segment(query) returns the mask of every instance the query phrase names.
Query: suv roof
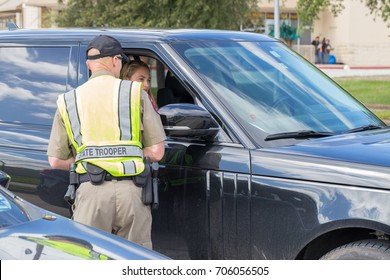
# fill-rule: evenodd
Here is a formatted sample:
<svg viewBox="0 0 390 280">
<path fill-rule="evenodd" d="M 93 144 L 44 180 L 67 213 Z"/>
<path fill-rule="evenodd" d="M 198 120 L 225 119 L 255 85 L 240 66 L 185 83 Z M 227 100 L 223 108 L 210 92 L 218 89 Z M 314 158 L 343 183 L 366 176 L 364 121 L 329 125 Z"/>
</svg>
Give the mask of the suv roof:
<svg viewBox="0 0 390 280">
<path fill-rule="evenodd" d="M 115 37 L 123 42 L 151 42 L 163 42 L 182 41 L 195 40 L 200 41 L 219 40 L 224 41 L 228 40 L 241 41 L 276 41 L 275 39 L 265 35 L 253 33 L 237 31 L 212 30 L 198 29 L 112 29 L 88 29 L 84 28 L 80 29 L 74 28 L 72 29 L 28 29 L 6 30 L 0 31 L 0 41 L 7 41 L 7 38 L 12 38 L 13 43 L 18 37 L 22 40 L 26 40 L 27 37 L 39 40 L 43 38 L 46 40 L 57 41 L 71 40 L 84 41 L 89 41 L 94 37 L 100 34 L 107 33 Z"/>
</svg>

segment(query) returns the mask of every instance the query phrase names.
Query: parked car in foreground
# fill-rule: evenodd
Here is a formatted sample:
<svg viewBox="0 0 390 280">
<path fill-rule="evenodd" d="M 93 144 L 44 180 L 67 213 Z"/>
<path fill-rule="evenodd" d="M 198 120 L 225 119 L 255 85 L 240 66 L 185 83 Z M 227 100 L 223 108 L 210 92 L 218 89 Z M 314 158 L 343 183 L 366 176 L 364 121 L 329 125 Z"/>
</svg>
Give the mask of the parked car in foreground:
<svg viewBox="0 0 390 280">
<path fill-rule="evenodd" d="M 250 259 L 389 258 L 390 227 L 390 129 L 369 110 L 313 65 L 275 39 L 254 33 L 210 30 L 168 30 L 106 29 L 20 30 L 0 31 L 0 154 L 1 166 L 12 178 L 10 189 L 25 199 L 57 213 L 70 214 L 63 199 L 67 187 L 68 173 L 50 169 L 45 154 L 58 95 L 85 82 L 89 76 L 85 56 L 87 43 L 98 34 L 111 35 L 120 41 L 126 54 L 133 59 L 140 57 L 151 65 L 157 104 L 168 136 L 165 156 L 160 162 L 159 179 L 160 208 L 153 212 L 153 243 L 156 250 L 176 259 Z"/>
<path fill-rule="evenodd" d="M 2 185 L 0 187 L 0 260 L 10 259 L 23 260 L 46 260 L 53 259 L 57 260 L 68 259 L 83 260 L 81 259 L 94 260 L 107 260 L 114 259 L 137 260 L 163 260 L 168 258 L 158 253 L 111 234 L 81 224 L 43 209 L 39 208 L 15 195 L 4 187 L 9 183 L 9 177 L 0 171 L 0 181 Z"/>
</svg>

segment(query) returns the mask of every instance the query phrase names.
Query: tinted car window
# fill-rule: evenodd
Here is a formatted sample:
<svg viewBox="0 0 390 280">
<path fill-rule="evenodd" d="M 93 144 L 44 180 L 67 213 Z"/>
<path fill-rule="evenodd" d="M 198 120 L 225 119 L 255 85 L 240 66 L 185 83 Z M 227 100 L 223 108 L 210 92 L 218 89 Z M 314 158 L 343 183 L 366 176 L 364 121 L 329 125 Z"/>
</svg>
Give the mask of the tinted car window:
<svg viewBox="0 0 390 280">
<path fill-rule="evenodd" d="M 335 83 L 328 79 L 311 64 L 301 59 L 297 59 L 297 55 L 291 52 L 282 44 L 270 42 L 193 42 L 191 44 L 183 43 L 172 44 L 175 49 L 193 68 L 234 116 L 260 146 L 264 146 L 262 139 L 269 135 L 299 131 L 311 131 L 333 133 L 333 134 L 342 133 L 347 130 L 366 125 L 380 125 L 380 121 L 371 113 Z M 266 145 L 272 145 L 269 140 Z"/>
<path fill-rule="evenodd" d="M 70 48 L 68 47 L 4 47 L 0 49 L 0 64 L 3 65 L 0 69 L 0 121 L 7 122 L 43 124 L 47 125 L 51 124 L 56 107 L 56 100 L 59 93 L 66 91 L 66 87 Z"/>
</svg>

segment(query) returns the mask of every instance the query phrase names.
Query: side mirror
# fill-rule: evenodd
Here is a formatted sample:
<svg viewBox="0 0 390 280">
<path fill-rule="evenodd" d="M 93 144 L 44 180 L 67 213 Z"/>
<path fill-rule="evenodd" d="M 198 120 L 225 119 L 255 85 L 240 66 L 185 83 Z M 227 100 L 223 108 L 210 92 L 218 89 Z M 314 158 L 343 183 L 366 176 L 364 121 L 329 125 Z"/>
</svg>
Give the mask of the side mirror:
<svg viewBox="0 0 390 280">
<path fill-rule="evenodd" d="M 6 188 L 10 187 L 9 186 L 10 181 L 11 179 L 9 175 L 2 171 L 0 171 L 0 185 Z"/>
<path fill-rule="evenodd" d="M 192 138 L 206 140 L 212 140 L 218 133 L 220 128 L 216 121 L 212 118 L 210 113 L 204 109 L 196 105 L 184 103 L 179 103 L 175 104 L 169 104 L 164 106 L 159 109 L 159 113 L 167 136 L 171 137 Z"/>
</svg>

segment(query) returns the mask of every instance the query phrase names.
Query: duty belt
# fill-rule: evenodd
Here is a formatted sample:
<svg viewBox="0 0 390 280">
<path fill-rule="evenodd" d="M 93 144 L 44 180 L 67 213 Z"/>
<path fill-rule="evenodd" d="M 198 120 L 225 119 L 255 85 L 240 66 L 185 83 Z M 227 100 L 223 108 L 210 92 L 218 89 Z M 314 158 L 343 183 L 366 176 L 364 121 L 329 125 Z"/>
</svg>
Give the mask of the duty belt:
<svg viewBox="0 0 390 280">
<path fill-rule="evenodd" d="M 126 180 L 133 180 L 133 176 L 128 176 L 116 177 L 109 174 L 106 174 L 104 180 L 104 181 L 108 181 L 119 180 L 117 181 Z M 89 176 L 86 172 L 86 174 L 79 174 L 79 184 L 91 181 Z"/>
</svg>

